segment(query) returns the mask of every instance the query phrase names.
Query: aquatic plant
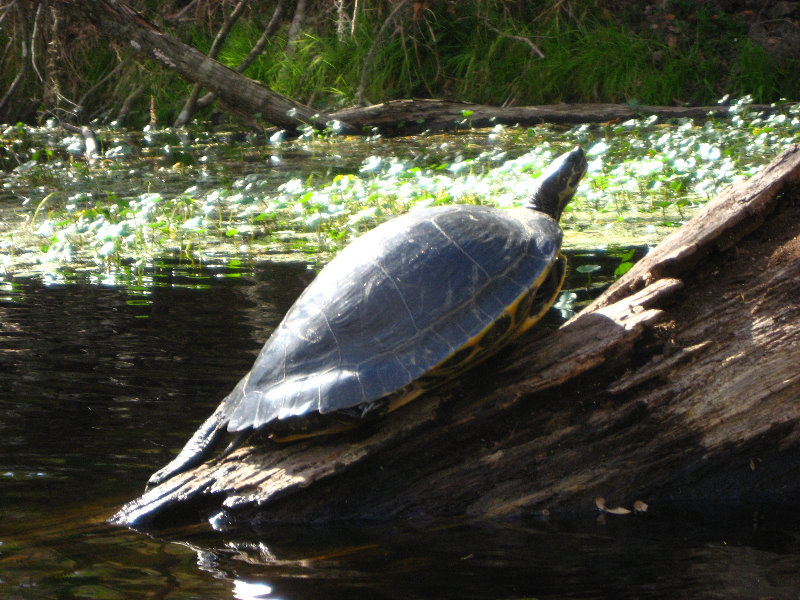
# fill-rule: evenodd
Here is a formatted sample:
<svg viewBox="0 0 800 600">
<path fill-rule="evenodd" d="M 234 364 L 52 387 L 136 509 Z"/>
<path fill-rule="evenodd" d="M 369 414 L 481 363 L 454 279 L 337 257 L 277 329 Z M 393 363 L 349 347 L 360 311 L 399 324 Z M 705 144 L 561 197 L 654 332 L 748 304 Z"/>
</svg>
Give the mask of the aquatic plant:
<svg viewBox="0 0 800 600">
<path fill-rule="evenodd" d="M 31 261 L 32 237 L 37 241 L 36 261 L 63 265 L 78 261 L 97 268 L 143 263 L 161 255 L 175 254 L 196 262 L 214 256 L 238 257 L 285 251 L 317 253 L 335 251 L 363 231 L 392 216 L 415 208 L 450 202 L 487 203 L 503 207 L 522 206 L 532 182 L 554 156 L 576 143 L 586 149 L 590 169 L 576 199 L 567 207 L 562 221 L 569 246 L 597 247 L 610 245 L 637 246 L 655 243 L 726 186 L 752 173 L 800 137 L 800 108 L 765 115 L 751 112 L 748 97 L 733 104 L 729 120 L 663 122 L 653 117 L 600 126 L 584 125 L 565 130 L 544 126 L 525 129 L 499 126 L 447 136 L 432 135 L 398 140 L 342 138 L 330 133 L 287 142 L 278 136 L 262 147 L 247 136 L 235 146 L 225 143 L 233 134 L 147 130 L 138 137 L 112 129 L 100 131 L 105 148 L 102 166 L 90 168 L 73 158 L 81 140 L 46 129 L 10 127 L 1 136 L 17 164 L 4 175 L 4 194 L 22 199 L 22 219 L 13 233 L 15 256 Z M 12 233 L 2 238 L 8 248 Z"/>
</svg>

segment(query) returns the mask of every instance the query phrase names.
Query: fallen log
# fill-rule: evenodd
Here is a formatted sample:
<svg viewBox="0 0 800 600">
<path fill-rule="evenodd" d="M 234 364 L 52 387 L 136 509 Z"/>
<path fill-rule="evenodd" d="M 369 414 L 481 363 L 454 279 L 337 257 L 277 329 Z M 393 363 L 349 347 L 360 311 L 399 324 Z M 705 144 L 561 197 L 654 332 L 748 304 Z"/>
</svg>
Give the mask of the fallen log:
<svg viewBox="0 0 800 600">
<path fill-rule="evenodd" d="M 645 506 L 688 500 L 712 503 L 748 501 L 795 502 L 800 499 L 800 234 L 800 146 L 784 152 L 757 175 L 726 190 L 685 226 L 673 233 L 590 306 L 555 332 L 536 332 L 450 386 L 415 401 L 378 422 L 344 435 L 280 445 L 256 438 L 232 454 L 170 478 L 119 510 L 114 521 L 127 525 L 159 527 L 176 519 L 195 520 L 226 510 L 226 521 L 251 524 L 457 516 L 488 518 L 557 510 L 588 510 L 607 505 Z"/>
<path fill-rule="evenodd" d="M 332 113 L 330 117 L 348 125 L 352 130 L 369 132 L 373 130 L 385 136 L 407 135 L 424 131 L 453 131 L 474 128 L 491 127 L 499 124 L 513 126 L 531 126 L 546 123 L 568 125 L 587 123 L 603 123 L 655 116 L 666 119 L 693 119 L 726 118 L 733 114 L 728 105 L 687 107 L 669 106 L 634 106 L 618 104 L 559 104 L 543 106 L 524 106 L 502 107 L 435 99 L 404 99 L 390 101 L 370 106 L 348 108 Z M 764 105 L 752 105 L 751 109 L 756 112 L 767 113 L 778 109 Z"/>
</svg>

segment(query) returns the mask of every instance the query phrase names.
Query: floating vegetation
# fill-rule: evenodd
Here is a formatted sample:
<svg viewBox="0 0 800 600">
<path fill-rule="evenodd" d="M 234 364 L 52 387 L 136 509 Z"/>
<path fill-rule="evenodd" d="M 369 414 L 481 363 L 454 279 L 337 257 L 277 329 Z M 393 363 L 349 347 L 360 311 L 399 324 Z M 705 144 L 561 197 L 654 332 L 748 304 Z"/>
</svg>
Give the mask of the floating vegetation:
<svg viewBox="0 0 800 600">
<path fill-rule="evenodd" d="M 0 231 L 0 273 L 30 269 L 46 271 L 69 265 L 100 271 L 127 265 L 143 265 L 160 256 L 171 255 L 198 262 L 287 253 L 317 254 L 334 252 L 356 236 L 391 216 L 421 207 L 453 202 L 521 206 L 534 180 L 553 157 L 576 143 L 585 147 L 590 167 L 575 201 L 568 206 L 561 223 L 567 232 L 567 245 L 590 248 L 652 245 L 689 218 L 695 210 L 736 180 L 749 176 L 800 137 L 800 109 L 793 107 L 767 115 L 751 113 L 747 97 L 732 106 L 729 120 L 663 122 L 654 117 L 600 126 L 583 125 L 566 130 L 545 126 L 524 129 L 499 126 L 490 129 L 398 139 L 336 137 L 329 132 L 286 142 L 280 135 L 264 139 L 251 134 L 147 129 L 140 134 L 111 129 L 97 131 L 104 148 L 103 161 L 91 169 L 81 159 L 82 139 L 51 127 L 10 126 L 2 130 L 0 210 L 4 210 L 4 229 Z M 620 272 L 629 267 L 623 259 Z"/>
</svg>

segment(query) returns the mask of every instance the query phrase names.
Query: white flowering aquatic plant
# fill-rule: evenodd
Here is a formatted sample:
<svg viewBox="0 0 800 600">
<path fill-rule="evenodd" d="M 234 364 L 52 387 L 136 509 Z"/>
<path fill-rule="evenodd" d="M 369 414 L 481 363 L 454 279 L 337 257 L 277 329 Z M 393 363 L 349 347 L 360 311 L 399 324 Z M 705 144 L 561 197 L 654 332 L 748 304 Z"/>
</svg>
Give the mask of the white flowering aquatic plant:
<svg viewBox="0 0 800 600">
<path fill-rule="evenodd" d="M 795 106 L 765 114 L 754 113 L 747 97 L 731 105 L 729 119 L 664 121 L 651 117 L 604 125 L 582 125 L 566 130 L 543 126 L 525 129 L 500 126 L 453 135 L 426 135 L 397 140 L 341 138 L 329 133 L 290 141 L 274 136 L 262 146 L 246 136 L 242 143 L 228 144 L 222 135 L 198 132 L 188 141 L 186 133 L 148 130 L 137 140 L 114 130 L 105 131 L 104 164 L 90 169 L 77 160 L 76 137 L 54 138 L 54 131 L 16 126 L 0 132 L 5 144 L 3 188 L 6 197 L 22 198 L 22 224 L 38 241 L 37 261 L 59 263 L 80 260 L 103 267 L 123 261 L 138 263 L 175 251 L 197 261 L 209 254 L 233 256 L 284 246 L 307 251 L 334 250 L 386 218 L 415 208 L 446 203 L 479 203 L 505 207 L 521 206 L 530 192 L 532 182 L 556 155 L 579 143 L 585 149 L 590 166 L 576 198 L 567 208 L 561 222 L 568 232 L 567 243 L 590 247 L 648 245 L 656 242 L 729 184 L 752 174 L 787 147 L 800 141 L 800 108 Z M 26 241 L 17 229 L 10 245 L 8 233 L 0 250 Z M 16 256 L 35 254 L 30 245 Z"/>
</svg>

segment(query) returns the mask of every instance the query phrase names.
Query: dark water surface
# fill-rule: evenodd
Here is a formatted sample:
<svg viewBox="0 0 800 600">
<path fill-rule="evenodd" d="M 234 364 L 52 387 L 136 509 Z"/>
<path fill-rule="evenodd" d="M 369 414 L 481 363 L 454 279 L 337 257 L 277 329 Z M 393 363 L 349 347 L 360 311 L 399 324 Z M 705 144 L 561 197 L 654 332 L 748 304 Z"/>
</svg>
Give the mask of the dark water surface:
<svg viewBox="0 0 800 600">
<path fill-rule="evenodd" d="M 240 536 L 212 533 L 204 526 L 153 537 L 103 523 L 124 502 L 140 493 L 148 476 L 166 462 L 250 366 L 257 350 L 313 274 L 302 264 L 191 269 L 165 264 L 152 268 L 137 286 L 117 287 L 75 282 L 48 284 L 35 279 L 0 282 L 0 598 L 658 598 L 799 598 L 800 590 L 800 524 L 796 515 L 776 514 L 768 509 L 724 512 L 703 507 L 662 509 L 655 507 L 645 515 L 599 519 L 593 513 L 479 526 L 462 523 L 398 524 L 280 529 Z M 591 256 L 573 258 L 573 263 L 603 261 Z"/>
</svg>

